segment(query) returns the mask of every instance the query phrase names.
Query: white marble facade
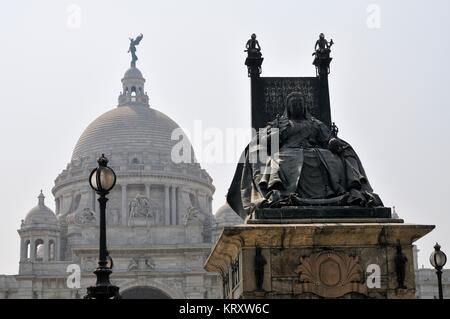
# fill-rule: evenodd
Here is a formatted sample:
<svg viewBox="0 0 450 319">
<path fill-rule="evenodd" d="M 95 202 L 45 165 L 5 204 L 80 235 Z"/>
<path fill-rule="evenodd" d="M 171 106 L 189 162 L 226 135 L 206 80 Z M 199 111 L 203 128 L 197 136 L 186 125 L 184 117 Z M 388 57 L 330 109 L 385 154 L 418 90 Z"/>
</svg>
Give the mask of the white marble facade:
<svg viewBox="0 0 450 319">
<path fill-rule="evenodd" d="M 122 80 L 123 90 L 120 95 L 118 106 L 97 118 L 84 131 L 74 149 L 70 163 L 57 177 L 52 192 L 55 199 L 56 213 L 45 206 L 43 193 L 39 194 L 38 205 L 29 212 L 18 231 L 21 239 L 21 248 L 19 274 L 14 276 L 0 276 L 0 298 L 79 298 L 84 296 L 86 287 L 95 283 L 95 278 L 92 273 L 96 266 L 98 253 L 98 204 L 95 194 L 88 184 L 89 173 L 97 165 L 96 160 L 103 152 L 110 160 L 109 164 L 116 172 L 117 184 L 109 195 L 107 206 L 107 229 L 108 249 L 114 262 L 112 280 L 126 297 L 171 298 L 217 298 L 221 296 L 220 280 L 216 274 L 207 273 L 202 267 L 215 239 L 224 225 L 242 221 L 229 207 L 223 207 L 216 221 L 212 212 L 212 197 L 214 190 L 211 177 L 198 163 L 173 163 L 171 156 L 172 147 L 177 141 L 171 139 L 172 131 L 179 126 L 164 114 L 149 106 L 149 99 L 144 89 L 145 80 L 138 68 L 132 67 L 125 74 Z M 81 273 L 81 288 L 67 288 L 67 265 L 80 265 Z"/>
</svg>

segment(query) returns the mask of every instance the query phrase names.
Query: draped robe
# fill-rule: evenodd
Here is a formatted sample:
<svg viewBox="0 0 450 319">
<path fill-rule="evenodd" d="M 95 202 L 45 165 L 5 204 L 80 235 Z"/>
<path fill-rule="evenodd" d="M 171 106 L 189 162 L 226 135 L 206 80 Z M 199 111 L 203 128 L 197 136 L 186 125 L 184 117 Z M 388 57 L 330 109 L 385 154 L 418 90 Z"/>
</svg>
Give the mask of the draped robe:
<svg viewBox="0 0 450 319">
<path fill-rule="evenodd" d="M 311 117 L 298 121 L 291 121 L 284 115 L 272 122 L 266 127 L 265 134 L 258 133 L 246 148 L 242 155 L 227 195 L 227 202 L 243 219 L 257 207 L 269 207 L 322 205 L 333 206 L 383 206 L 378 195 L 374 194 L 358 156 L 349 144 L 342 140 L 332 136 L 328 127 L 317 119 Z M 332 138 L 339 146 L 339 150 L 330 151 L 329 144 Z M 279 139 L 279 149 L 271 149 L 272 139 Z M 261 154 L 268 154 L 267 158 L 261 162 Z"/>
</svg>

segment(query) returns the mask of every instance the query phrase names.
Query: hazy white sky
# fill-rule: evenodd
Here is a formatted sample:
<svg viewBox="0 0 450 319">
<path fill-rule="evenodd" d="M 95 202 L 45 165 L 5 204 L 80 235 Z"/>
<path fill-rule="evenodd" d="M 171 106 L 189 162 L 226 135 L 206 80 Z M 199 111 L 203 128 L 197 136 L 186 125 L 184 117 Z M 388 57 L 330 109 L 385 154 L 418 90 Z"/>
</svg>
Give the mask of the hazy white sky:
<svg viewBox="0 0 450 319">
<path fill-rule="evenodd" d="M 350 142 L 360 156 L 373 187 L 387 206 L 395 205 L 400 216 L 410 223 L 436 224 L 436 230 L 418 242 L 421 251 L 419 265 L 429 266 L 428 257 L 436 241 L 440 242 L 444 251 L 450 252 L 450 237 L 447 232 L 450 223 L 448 198 L 450 176 L 449 159 L 450 115 L 448 75 L 450 71 L 448 30 L 450 1 L 283 1 L 214 1 L 210 0 L 168 1 L 5 1 L 0 12 L 0 37 L 2 44 L 0 54 L 0 165 L 1 173 L 0 273 L 14 274 L 18 272 L 20 221 L 36 203 L 39 190 L 44 189 L 47 206 L 54 207 L 51 189 L 55 178 L 69 162 L 73 148 L 84 128 L 99 115 L 116 106 L 122 77 L 129 64 L 128 39 L 142 32 L 145 38 L 138 48 L 138 66 L 146 77 L 151 106 L 165 113 L 189 131 L 195 121 L 201 119 L 204 127 L 229 128 L 245 128 L 250 125 L 249 82 L 244 64 L 244 45 L 252 32 L 257 33 L 264 55 L 263 76 L 314 76 L 311 53 L 319 33 L 323 32 L 335 41 L 330 80 L 330 91 L 333 120 L 339 125 L 341 137 Z M 213 178 L 217 189 L 214 199 L 215 209 L 222 204 L 235 167 L 231 164 L 202 164 Z M 79 29 L 70 16 L 74 8 L 81 10 Z M 374 14 L 373 8 L 381 10 L 380 25 L 367 17 Z"/>
</svg>

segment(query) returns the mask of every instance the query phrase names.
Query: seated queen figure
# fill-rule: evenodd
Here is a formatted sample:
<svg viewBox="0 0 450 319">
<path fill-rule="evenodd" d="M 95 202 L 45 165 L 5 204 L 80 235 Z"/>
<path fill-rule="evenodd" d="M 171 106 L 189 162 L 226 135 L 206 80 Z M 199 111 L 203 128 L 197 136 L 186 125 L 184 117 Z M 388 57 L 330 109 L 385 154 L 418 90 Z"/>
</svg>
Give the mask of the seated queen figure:
<svg viewBox="0 0 450 319">
<path fill-rule="evenodd" d="M 255 208 L 277 208 L 285 206 L 348 206 L 379 207 L 383 205 L 378 195 L 374 194 L 359 158 L 350 145 L 336 136 L 325 124 L 310 115 L 300 93 L 292 92 L 286 99 L 286 108 L 283 115 L 270 122 L 263 132 L 256 135 L 244 152 L 239 163 L 227 196 L 228 204 L 243 218 L 252 213 Z M 271 149 L 272 141 L 278 139 L 278 149 Z M 261 162 L 261 154 L 267 154 L 265 162 Z"/>
</svg>

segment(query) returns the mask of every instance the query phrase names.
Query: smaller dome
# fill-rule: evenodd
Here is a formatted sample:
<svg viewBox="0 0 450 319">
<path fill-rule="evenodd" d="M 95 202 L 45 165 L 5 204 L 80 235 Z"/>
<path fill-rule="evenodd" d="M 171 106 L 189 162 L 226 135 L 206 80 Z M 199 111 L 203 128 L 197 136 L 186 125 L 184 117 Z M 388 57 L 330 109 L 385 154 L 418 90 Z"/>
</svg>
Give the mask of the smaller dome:
<svg viewBox="0 0 450 319">
<path fill-rule="evenodd" d="M 142 79 L 143 77 L 143 76 L 140 70 L 135 67 L 131 67 L 125 72 L 124 77 L 124 79 Z"/>
<path fill-rule="evenodd" d="M 25 219 L 24 224 L 25 225 L 45 224 L 50 225 L 57 225 L 58 221 L 56 216 L 52 210 L 45 205 L 44 201 L 45 197 L 41 191 L 38 197 L 38 205 L 30 210 Z"/>
<path fill-rule="evenodd" d="M 242 218 L 230 207 L 228 203 L 226 203 L 220 207 L 217 211 L 215 215 L 215 219 L 217 223 L 217 226 L 221 227 L 241 224 L 244 222 Z"/>
</svg>

